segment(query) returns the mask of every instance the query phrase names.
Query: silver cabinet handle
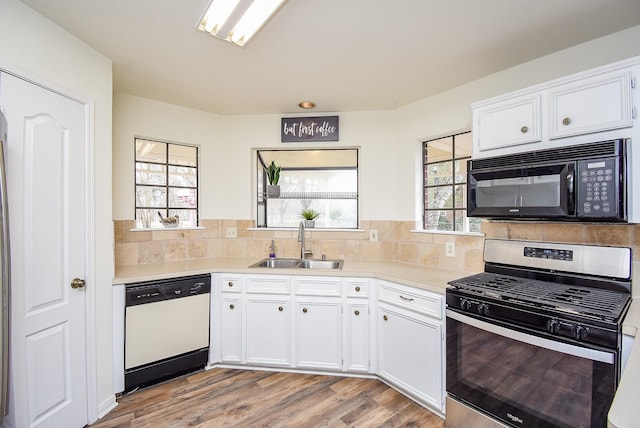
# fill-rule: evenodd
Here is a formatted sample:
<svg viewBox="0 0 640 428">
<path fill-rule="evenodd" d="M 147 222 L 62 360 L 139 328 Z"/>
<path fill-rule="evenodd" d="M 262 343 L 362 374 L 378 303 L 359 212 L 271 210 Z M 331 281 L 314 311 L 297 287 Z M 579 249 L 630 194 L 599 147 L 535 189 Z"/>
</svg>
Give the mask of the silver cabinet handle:
<svg viewBox="0 0 640 428">
<path fill-rule="evenodd" d="M 403 300 L 408 301 L 414 301 L 414 299 L 412 298 L 405 297 L 401 295 L 398 296 Z"/>
<path fill-rule="evenodd" d="M 71 282 L 71 288 L 75 289 L 84 288 L 86 284 L 85 280 L 78 278 L 74 278 Z"/>
<path fill-rule="evenodd" d="M 571 122 L 571 118 L 567 117 L 566 117 L 562 120 L 562 124 L 566 126 L 570 124 Z"/>
<path fill-rule="evenodd" d="M 308 311 L 307 308 L 303 308 L 302 312 L 305 313 L 309 312 Z"/>
<path fill-rule="evenodd" d="M 232 311 L 235 307 L 232 303 L 229 307 Z"/>
<path fill-rule="evenodd" d="M 360 314 L 359 310 L 355 310 L 354 314 L 357 316 Z"/>
<path fill-rule="evenodd" d="M 528 132 L 528 127 L 526 126 L 522 126 L 521 129 L 521 133 L 525 134 L 526 133 Z"/>
</svg>

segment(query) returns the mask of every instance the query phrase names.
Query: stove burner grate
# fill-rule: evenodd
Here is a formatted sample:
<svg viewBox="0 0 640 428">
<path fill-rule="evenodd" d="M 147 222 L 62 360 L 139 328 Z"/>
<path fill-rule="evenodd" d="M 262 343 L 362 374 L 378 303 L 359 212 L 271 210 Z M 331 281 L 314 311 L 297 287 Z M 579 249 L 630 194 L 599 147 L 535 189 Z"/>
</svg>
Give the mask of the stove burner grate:
<svg viewBox="0 0 640 428">
<path fill-rule="evenodd" d="M 549 282 L 484 272 L 449 282 L 456 288 L 466 290 L 474 294 L 505 300 L 512 300 L 541 307 L 545 307 L 564 312 L 602 319 L 610 319 L 617 320 L 624 309 L 628 298 L 628 294 L 608 290 Z"/>
</svg>

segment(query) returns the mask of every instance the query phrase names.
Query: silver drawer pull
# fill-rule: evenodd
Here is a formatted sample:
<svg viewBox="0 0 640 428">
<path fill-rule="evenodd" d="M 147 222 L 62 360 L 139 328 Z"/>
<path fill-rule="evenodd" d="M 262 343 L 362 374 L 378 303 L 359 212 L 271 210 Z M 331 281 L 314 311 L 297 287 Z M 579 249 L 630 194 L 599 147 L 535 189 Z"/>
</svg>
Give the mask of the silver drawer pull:
<svg viewBox="0 0 640 428">
<path fill-rule="evenodd" d="M 398 296 L 403 300 L 408 301 L 414 301 L 414 299 L 412 298 L 408 298 L 401 295 Z"/>
</svg>

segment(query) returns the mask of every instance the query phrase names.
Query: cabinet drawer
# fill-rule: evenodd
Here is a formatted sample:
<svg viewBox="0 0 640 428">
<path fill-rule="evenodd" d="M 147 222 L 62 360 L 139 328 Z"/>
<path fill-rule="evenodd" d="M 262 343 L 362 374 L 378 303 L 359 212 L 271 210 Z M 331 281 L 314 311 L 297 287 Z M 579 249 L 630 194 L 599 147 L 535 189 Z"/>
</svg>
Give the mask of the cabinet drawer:
<svg viewBox="0 0 640 428">
<path fill-rule="evenodd" d="M 342 282 L 340 278 L 314 277 L 297 277 L 294 279 L 295 287 L 295 295 L 302 295 L 325 296 L 333 296 L 337 297 L 341 296 Z"/>
<path fill-rule="evenodd" d="M 344 281 L 344 287 L 346 291 L 346 296 L 349 298 L 367 298 L 370 292 L 369 287 L 369 281 L 366 279 L 348 279 Z"/>
<path fill-rule="evenodd" d="M 285 276 L 266 275 L 262 276 L 246 276 L 246 289 L 247 293 L 274 294 L 289 294 L 291 290 L 290 279 Z"/>
<path fill-rule="evenodd" d="M 220 278 L 221 287 L 221 291 L 227 293 L 225 292 L 240 293 L 242 290 L 242 280 L 241 276 L 237 275 L 238 276 L 232 275 L 222 275 Z"/>
<path fill-rule="evenodd" d="M 389 303 L 442 320 L 443 310 L 443 296 L 422 290 L 382 281 L 379 284 L 379 293 L 378 300 Z"/>
</svg>

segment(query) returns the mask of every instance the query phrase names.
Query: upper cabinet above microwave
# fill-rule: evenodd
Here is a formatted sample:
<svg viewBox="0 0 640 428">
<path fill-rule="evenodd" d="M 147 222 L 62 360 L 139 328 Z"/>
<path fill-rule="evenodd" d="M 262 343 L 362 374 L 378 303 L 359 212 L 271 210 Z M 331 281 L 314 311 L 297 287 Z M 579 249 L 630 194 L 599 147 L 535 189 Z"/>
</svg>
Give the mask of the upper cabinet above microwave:
<svg viewBox="0 0 640 428">
<path fill-rule="evenodd" d="M 640 103 L 635 83 L 640 70 L 640 56 L 629 60 L 619 62 L 472 104 L 473 114 L 473 158 L 501 155 L 557 147 L 607 139 L 632 137 L 635 111 L 634 106 Z M 594 134 L 588 138 L 585 134 Z"/>
</svg>

